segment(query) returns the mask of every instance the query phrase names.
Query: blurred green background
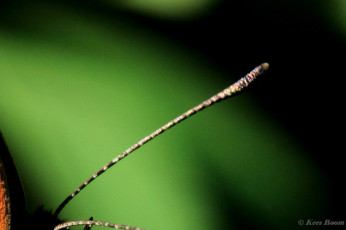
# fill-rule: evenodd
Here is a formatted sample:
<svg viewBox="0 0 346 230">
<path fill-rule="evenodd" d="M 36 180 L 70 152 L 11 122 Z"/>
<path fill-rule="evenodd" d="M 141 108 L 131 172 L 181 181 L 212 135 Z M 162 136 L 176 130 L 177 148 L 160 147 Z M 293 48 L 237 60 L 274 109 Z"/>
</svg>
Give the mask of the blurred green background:
<svg viewBox="0 0 346 230">
<path fill-rule="evenodd" d="M 0 127 L 16 164 L 24 188 L 28 211 L 32 212 L 41 204 L 52 210 L 81 183 L 117 155 L 159 127 L 232 83 L 262 62 L 268 61 L 272 68 L 246 93 L 216 105 L 189 119 L 140 149 L 100 177 L 68 204 L 60 216 L 68 220 L 87 219 L 91 216 L 98 220 L 152 229 L 295 229 L 299 219 L 322 219 L 329 218 L 339 220 L 342 190 L 337 186 L 340 178 L 336 138 L 329 128 L 338 122 L 334 104 L 338 95 L 331 92 L 326 96 L 319 96 L 338 76 L 342 61 L 331 55 L 333 51 L 345 52 L 345 1 L 264 1 L 250 0 L 237 3 L 230 1 L 107 1 L 6 1 L 0 5 Z"/>
</svg>

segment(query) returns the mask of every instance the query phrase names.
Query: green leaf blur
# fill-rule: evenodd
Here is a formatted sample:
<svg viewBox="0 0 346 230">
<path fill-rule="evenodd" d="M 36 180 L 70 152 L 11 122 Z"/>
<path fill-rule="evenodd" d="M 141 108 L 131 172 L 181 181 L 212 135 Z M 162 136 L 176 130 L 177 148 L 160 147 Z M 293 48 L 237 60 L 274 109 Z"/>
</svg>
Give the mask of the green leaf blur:
<svg viewBox="0 0 346 230">
<path fill-rule="evenodd" d="M 224 88 L 242 76 L 229 76 L 229 82 L 223 82 L 224 73 L 216 68 L 209 60 L 188 47 L 183 47 L 177 42 L 127 21 L 108 21 L 101 16 L 61 4 L 41 3 L 17 11 L 25 20 L 21 27 L 0 27 L 0 127 L 7 141 L 23 183 L 29 212 L 42 204 L 49 209 L 55 209 L 64 198 L 86 179 L 118 154 L 171 119 Z M 69 220 L 87 219 L 91 216 L 98 220 L 152 229 L 221 229 L 243 219 L 252 220 L 254 225 L 261 225 L 270 228 L 291 229 L 301 217 L 317 215 L 324 209 L 325 181 L 319 170 L 304 152 L 304 148 L 264 110 L 250 92 L 241 95 L 218 104 L 189 119 L 141 148 L 132 155 L 112 168 L 78 195 L 61 213 L 62 217 Z M 42 9 L 40 14 L 36 14 L 38 8 Z M 244 74 L 251 70 L 244 68 Z"/>
</svg>

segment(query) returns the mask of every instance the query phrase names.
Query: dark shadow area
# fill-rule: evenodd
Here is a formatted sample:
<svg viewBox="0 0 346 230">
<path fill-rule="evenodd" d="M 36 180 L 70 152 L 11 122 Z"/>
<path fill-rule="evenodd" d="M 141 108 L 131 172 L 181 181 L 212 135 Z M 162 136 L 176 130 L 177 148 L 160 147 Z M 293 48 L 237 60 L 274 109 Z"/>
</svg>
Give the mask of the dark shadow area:
<svg viewBox="0 0 346 230">
<path fill-rule="evenodd" d="M 214 161 L 209 159 L 199 158 L 199 163 L 205 171 L 201 177 L 201 182 L 204 186 L 204 190 L 206 195 L 214 205 L 213 213 L 217 213 L 219 222 L 215 229 L 226 229 L 249 230 L 272 230 L 277 229 L 274 223 L 270 223 L 264 218 L 262 218 L 257 214 L 260 213 L 260 208 L 253 204 L 249 201 L 245 201 L 236 194 L 235 190 L 229 189 L 228 184 L 233 184 L 222 173 L 217 166 L 213 164 Z"/>
<path fill-rule="evenodd" d="M 198 178 L 200 184 L 203 185 L 203 189 L 207 203 L 212 202 L 214 205 L 213 213 L 216 213 L 218 217 L 218 224 L 214 229 L 260 230 L 270 230 L 279 229 L 284 230 L 303 229 L 311 229 L 315 228 L 324 229 L 343 229 L 344 226 L 299 226 L 298 220 L 316 219 L 323 220 L 330 218 L 334 215 L 333 210 L 328 210 L 318 201 L 309 204 L 308 210 L 305 211 L 302 204 L 302 210 L 297 210 L 297 206 L 292 209 L 286 201 L 286 205 L 278 206 L 276 210 L 271 209 L 269 216 L 265 207 L 254 203 L 251 199 L 247 199 L 245 195 L 240 195 L 238 191 L 241 191 L 234 181 L 230 181 L 225 175 L 220 168 L 212 158 L 213 154 L 201 154 L 203 150 L 195 152 L 196 155 L 211 156 L 210 158 L 195 157 L 201 168 L 201 174 Z M 294 197 L 299 200 L 304 199 L 303 197 L 295 197 L 295 194 L 287 194 L 286 187 L 282 187 L 280 193 Z M 272 194 L 268 189 L 268 194 L 261 198 L 268 201 L 268 207 L 273 200 L 270 194 Z M 261 182 L 251 182 L 260 184 L 259 189 L 262 190 L 263 186 Z M 339 220 L 343 220 L 343 216 L 339 216 Z M 302 217 L 302 213 L 309 215 Z M 320 192 L 316 190 L 316 195 Z M 223 153 L 227 155 L 232 153 Z"/>
</svg>

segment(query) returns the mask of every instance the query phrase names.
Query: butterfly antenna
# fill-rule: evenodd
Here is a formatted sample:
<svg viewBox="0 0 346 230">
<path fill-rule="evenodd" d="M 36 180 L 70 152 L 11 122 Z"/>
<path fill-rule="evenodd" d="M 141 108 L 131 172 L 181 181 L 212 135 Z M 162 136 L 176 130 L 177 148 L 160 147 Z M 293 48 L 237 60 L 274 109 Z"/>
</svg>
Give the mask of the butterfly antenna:
<svg viewBox="0 0 346 230">
<path fill-rule="evenodd" d="M 94 174 L 70 194 L 59 206 L 53 215 L 57 216 L 69 201 L 74 197 L 84 188 L 89 184 L 97 177 L 99 176 L 112 166 L 146 143 L 153 139 L 157 136 L 180 122 L 205 108 L 210 106 L 215 103 L 238 94 L 260 75 L 269 68 L 269 63 L 264 63 L 258 66 L 245 76 L 240 79 L 236 82 L 217 94 L 179 116 L 173 120 L 164 125 L 129 148 L 124 152 L 119 155 Z"/>
<path fill-rule="evenodd" d="M 93 225 L 86 225 L 84 229 L 82 230 L 90 230 L 92 226 Z M 90 216 L 89 221 L 93 221 L 93 217 L 91 217 Z"/>
<path fill-rule="evenodd" d="M 109 227 L 114 229 L 118 229 L 135 230 L 146 230 L 146 229 L 124 225 L 114 224 L 107 222 L 96 221 L 88 220 L 83 220 L 81 221 L 73 221 L 67 222 L 57 225 L 54 229 L 54 230 L 58 230 L 71 227 L 72 226 L 81 226 L 79 225 L 91 226 L 93 225 L 98 226 Z"/>
</svg>

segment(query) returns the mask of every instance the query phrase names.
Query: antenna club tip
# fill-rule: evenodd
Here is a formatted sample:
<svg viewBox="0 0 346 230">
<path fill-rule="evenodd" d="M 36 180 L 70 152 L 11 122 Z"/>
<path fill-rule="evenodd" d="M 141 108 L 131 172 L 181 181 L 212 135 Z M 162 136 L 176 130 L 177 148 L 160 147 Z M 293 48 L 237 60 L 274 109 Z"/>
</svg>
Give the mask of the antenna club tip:
<svg viewBox="0 0 346 230">
<path fill-rule="evenodd" d="M 265 63 L 267 62 L 263 63 L 262 62 L 261 67 L 264 69 L 262 70 L 267 70 L 269 67 L 269 63 Z"/>
</svg>

